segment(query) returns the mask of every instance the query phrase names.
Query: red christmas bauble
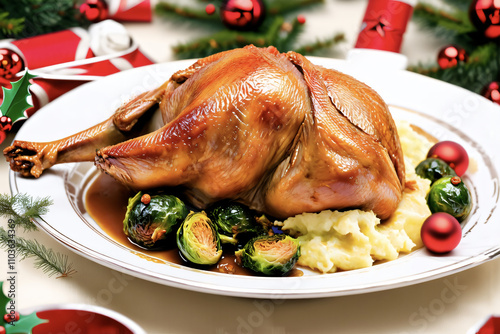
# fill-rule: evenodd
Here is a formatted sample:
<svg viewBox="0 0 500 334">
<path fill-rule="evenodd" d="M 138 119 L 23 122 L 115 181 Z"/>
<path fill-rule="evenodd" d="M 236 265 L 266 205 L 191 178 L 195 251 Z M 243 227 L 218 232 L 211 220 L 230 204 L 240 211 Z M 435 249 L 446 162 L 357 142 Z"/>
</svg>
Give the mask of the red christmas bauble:
<svg viewBox="0 0 500 334">
<path fill-rule="evenodd" d="M 427 155 L 428 158 L 438 158 L 445 161 L 456 173 L 458 176 L 462 176 L 466 171 L 468 167 L 469 163 L 469 157 L 465 149 L 459 144 L 455 142 L 451 141 L 441 141 L 432 146 L 429 151 Z"/>
<path fill-rule="evenodd" d="M 448 45 L 441 49 L 438 54 L 437 61 L 440 68 L 444 69 L 451 68 L 455 66 L 460 62 L 467 62 L 468 58 L 466 51 L 462 48 L 458 46 L 454 45 Z"/>
<path fill-rule="evenodd" d="M 1 326 L 0 327 L 0 334 L 6 334 L 6 330 L 5 327 Z"/>
<path fill-rule="evenodd" d="M 490 100 L 498 104 L 500 104 L 500 82 L 494 81 L 486 85 L 482 90 L 481 95 Z"/>
<path fill-rule="evenodd" d="M 12 121 L 10 117 L 4 115 L 0 117 L 0 131 L 5 131 L 3 132 L 10 131 L 12 127 Z"/>
<path fill-rule="evenodd" d="M 206 13 L 209 15 L 211 15 L 215 13 L 216 9 L 214 5 L 212 4 L 208 4 L 205 8 Z"/>
<path fill-rule="evenodd" d="M 24 63 L 21 57 L 15 52 L 9 49 L 5 49 L 1 48 L 0 51 L 0 77 L 1 77 L 9 81 L 11 81 L 15 78 L 16 74 L 24 70 Z"/>
<path fill-rule="evenodd" d="M 0 130 L 0 144 L 4 142 L 2 141 L 4 141 L 6 137 L 6 133 L 5 132 Z"/>
<path fill-rule="evenodd" d="M 500 37 L 500 2 L 496 0 L 474 0 L 471 4 L 469 10 L 469 17 L 474 26 L 488 39 L 495 39 Z"/>
<path fill-rule="evenodd" d="M 222 22 L 230 29 L 239 30 L 255 30 L 260 26 L 265 16 L 265 6 L 262 0 L 224 0 L 221 5 L 220 12 Z"/>
<path fill-rule="evenodd" d="M 98 22 L 104 20 L 108 17 L 108 6 L 104 0 L 86 0 L 80 7 L 80 12 L 88 21 L 93 22 Z"/>
<path fill-rule="evenodd" d="M 440 213 L 435 213 L 428 217 L 424 222 L 421 229 L 421 238 L 423 243 L 427 249 L 435 253 L 446 253 L 451 251 L 457 247 L 461 240 L 462 234 L 462 230 L 460 224 L 456 218 L 447 213 L 439 212 Z"/>
</svg>

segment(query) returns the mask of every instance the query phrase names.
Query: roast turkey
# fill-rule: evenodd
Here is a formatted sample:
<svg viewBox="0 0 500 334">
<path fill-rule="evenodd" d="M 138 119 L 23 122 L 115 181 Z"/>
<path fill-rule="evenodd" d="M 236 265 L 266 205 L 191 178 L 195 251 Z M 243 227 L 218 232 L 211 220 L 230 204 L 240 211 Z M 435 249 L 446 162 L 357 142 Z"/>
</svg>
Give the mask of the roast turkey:
<svg viewBox="0 0 500 334">
<path fill-rule="evenodd" d="M 184 193 L 195 206 L 202 208 L 222 199 L 233 199 L 277 218 L 288 217 L 305 212 L 316 212 L 326 209 L 345 209 L 358 208 L 372 211 L 381 219 L 389 218 L 401 199 L 405 178 L 403 157 L 396 127 L 387 106 L 378 94 L 366 85 L 345 74 L 313 64 L 303 56 L 295 52 L 281 53 L 274 47 L 262 48 L 248 46 L 201 59 L 188 68 L 176 73 L 160 87 L 140 95 L 118 109 L 111 118 L 85 131 L 57 141 L 45 143 L 17 141 L 3 151 L 12 169 L 26 176 L 39 177 L 44 169 L 63 162 L 95 161 L 97 168 L 134 189 L 175 187 Z M 157 130 L 137 137 L 135 128 L 151 117 L 149 111 L 159 107 L 164 125 Z"/>
</svg>

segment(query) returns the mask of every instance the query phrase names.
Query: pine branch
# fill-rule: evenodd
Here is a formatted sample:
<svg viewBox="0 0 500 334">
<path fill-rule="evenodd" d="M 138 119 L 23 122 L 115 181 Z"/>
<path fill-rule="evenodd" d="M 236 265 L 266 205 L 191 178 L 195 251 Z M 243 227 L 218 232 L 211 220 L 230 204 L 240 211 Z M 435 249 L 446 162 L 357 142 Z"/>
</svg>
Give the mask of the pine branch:
<svg viewBox="0 0 500 334">
<path fill-rule="evenodd" d="M 282 38 L 278 38 L 275 45 L 279 51 L 284 52 L 292 50 L 295 42 L 299 35 L 303 30 L 303 24 L 300 24 L 296 18 L 292 23 L 284 23 L 281 28 L 283 34 Z"/>
<path fill-rule="evenodd" d="M 0 32 L 1 32 L 0 36 L 14 36 L 20 33 L 24 28 L 24 24 L 25 18 L 9 18 L 9 13 L 7 12 L 0 11 Z"/>
<path fill-rule="evenodd" d="M 266 11 L 267 11 L 269 15 L 273 15 L 284 14 L 288 12 L 304 8 L 302 7 L 309 6 L 324 3 L 324 0 L 265 0 L 264 3 L 266 7 Z"/>
<path fill-rule="evenodd" d="M 179 6 L 176 4 L 171 3 L 162 1 L 155 6 L 155 10 L 157 14 L 165 16 L 172 18 L 179 18 L 179 17 L 198 20 L 199 21 L 203 21 L 211 23 L 221 23 L 220 19 L 218 15 L 209 15 L 205 12 L 204 8 L 194 8 Z"/>
<path fill-rule="evenodd" d="M 35 240 L 29 240 L 19 237 L 9 236 L 8 232 L 2 227 L 0 227 L 0 247 L 7 249 L 11 248 L 12 240 L 15 242 L 16 257 L 20 257 L 21 261 L 27 258 L 35 258 L 35 268 L 40 269 L 50 277 L 56 274 L 59 274 L 58 278 L 61 277 L 68 277 L 72 275 L 76 272 L 73 268 L 72 264 L 68 262 L 68 256 L 57 253 L 41 244 Z"/>
<path fill-rule="evenodd" d="M 458 44 L 464 47 L 474 43 L 477 39 L 477 33 L 475 28 L 469 20 L 467 12 L 457 10 L 451 14 L 432 5 L 423 3 L 419 3 L 414 7 L 413 20 L 426 29 L 433 32 L 436 36 L 453 43 Z"/>
<path fill-rule="evenodd" d="M 61 30 L 77 26 L 84 26 L 90 23 L 85 21 L 80 14 L 74 0 L 18 0 L 14 1 L 10 0 L 0 0 L 0 7 L 3 11 L 8 12 L 11 18 L 24 19 L 24 26 L 22 30 L 13 35 L 1 33 L 0 38 L 23 38 Z"/>
<path fill-rule="evenodd" d="M 33 219 L 39 218 L 48 212 L 48 208 L 53 202 L 47 197 L 42 199 L 38 198 L 34 199 L 26 194 L 17 194 L 13 196 L 5 194 L 0 194 L 0 217 L 6 217 L 12 219 L 16 226 L 20 226 L 25 230 L 31 231 L 37 229 L 35 224 L 33 223 Z"/>
<path fill-rule="evenodd" d="M 337 34 L 330 38 L 323 40 L 319 40 L 313 43 L 305 45 L 295 50 L 297 53 L 304 54 L 308 54 L 310 55 L 315 53 L 323 49 L 329 48 L 341 42 L 345 41 L 345 35 L 342 33 L 337 33 Z"/>
<path fill-rule="evenodd" d="M 455 7 L 460 10 L 464 11 L 468 11 L 469 8 L 471 4 L 471 0 L 443 0 L 443 1 L 451 6 Z"/>
<path fill-rule="evenodd" d="M 436 65 L 422 65 L 409 67 L 408 70 L 429 76 L 470 90 L 480 94 L 484 86 L 492 81 L 496 81 L 500 76 L 500 52 L 496 43 L 493 42 L 476 48 L 473 53 L 469 56 L 469 60 L 465 63 L 460 63 L 454 67 L 446 69 L 442 69 Z"/>
</svg>

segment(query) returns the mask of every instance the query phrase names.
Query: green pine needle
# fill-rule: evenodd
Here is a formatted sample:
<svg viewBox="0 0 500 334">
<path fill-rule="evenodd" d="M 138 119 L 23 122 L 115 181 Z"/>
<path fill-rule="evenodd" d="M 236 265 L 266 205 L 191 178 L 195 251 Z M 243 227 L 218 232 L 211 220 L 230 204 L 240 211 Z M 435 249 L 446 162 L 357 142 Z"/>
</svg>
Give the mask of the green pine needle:
<svg viewBox="0 0 500 334">
<path fill-rule="evenodd" d="M 52 205 L 52 200 L 47 197 L 34 199 L 26 194 L 17 194 L 13 196 L 5 194 L 0 194 L 0 217 L 6 217 L 12 219 L 16 226 L 22 227 L 25 230 L 29 231 L 36 230 L 36 226 L 33 222 L 33 219 L 36 219 L 47 213 L 50 205 Z"/>
<path fill-rule="evenodd" d="M 23 38 L 62 30 L 78 26 L 86 26 L 90 23 L 81 16 L 75 0 L 0 0 L 0 5 L 1 11 L 9 13 L 8 18 L 17 21 L 12 21 L 14 29 L 5 30 L 0 28 L 0 39 L 7 38 Z M 4 25 L 8 25 L 7 17 L 0 17 L 0 27 Z"/>
<path fill-rule="evenodd" d="M 34 258 L 35 262 L 34 264 L 35 268 L 40 269 L 50 277 L 56 274 L 59 274 L 58 278 L 61 277 L 68 277 L 76 272 L 73 268 L 72 264 L 68 262 L 68 256 L 56 253 L 51 249 L 49 249 L 35 240 L 29 240 L 19 237 L 15 237 L 9 236 L 7 231 L 2 227 L 0 227 L 0 248 L 8 249 L 12 243 L 12 239 L 15 242 L 16 256 L 23 260 L 27 258 Z"/>
</svg>

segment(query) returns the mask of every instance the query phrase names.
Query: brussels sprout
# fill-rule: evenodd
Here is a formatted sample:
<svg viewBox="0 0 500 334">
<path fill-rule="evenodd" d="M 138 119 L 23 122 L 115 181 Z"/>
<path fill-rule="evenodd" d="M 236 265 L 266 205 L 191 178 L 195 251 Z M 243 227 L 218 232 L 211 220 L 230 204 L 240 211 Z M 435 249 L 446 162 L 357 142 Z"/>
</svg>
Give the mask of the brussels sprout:
<svg viewBox="0 0 500 334">
<path fill-rule="evenodd" d="M 132 242 L 147 249 L 158 249 L 167 247 L 169 238 L 174 235 L 178 225 L 182 222 L 187 215 L 188 211 L 184 203 L 175 196 L 162 194 L 154 195 L 143 194 L 142 192 L 138 192 L 135 196 L 129 199 L 127 210 L 123 224 L 123 231 Z"/>
<path fill-rule="evenodd" d="M 280 276 L 284 276 L 292 270 L 300 255 L 300 245 L 298 240 L 284 234 L 277 235 L 257 236 L 248 241 L 244 248 L 234 253 L 243 266 L 252 270 L 255 272 L 267 275 Z"/>
<path fill-rule="evenodd" d="M 469 214 L 472 208 L 472 201 L 470 192 L 460 177 L 456 176 L 453 177 L 447 176 L 436 181 L 432 186 L 427 196 L 427 203 L 431 212 L 433 213 L 440 212 L 445 212 L 450 214 L 456 218 L 460 222 L 464 220 Z"/>
<path fill-rule="evenodd" d="M 208 210 L 208 215 L 217 227 L 222 242 L 235 244 L 242 239 L 251 237 L 257 235 L 266 233 L 261 223 L 259 223 L 255 217 L 254 212 L 244 205 L 236 202 L 223 202 L 218 204 Z"/>
<path fill-rule="evenodd" d="M 205 212 L 190 212 L 177 231 L 177 245 L 183 257 L 191 263 L 203 265 L 209 265 L 216 264 L 220 259 L 222 255 L 222 251 L 219 236 L 215 227 Z"/>
<path fill-rule="evenodd" d="M 456 172 L 444 161 L 440 159 L 436 158 L 429 158 L 424 160 L 418 164 L 415 170 L 417 175 L 430 180 L 432 184 L 437 180 L 443 177 L 448 176 L 457 176 Z"/>
</svg>

